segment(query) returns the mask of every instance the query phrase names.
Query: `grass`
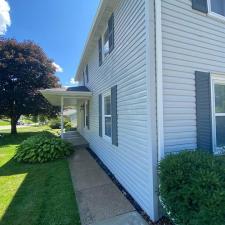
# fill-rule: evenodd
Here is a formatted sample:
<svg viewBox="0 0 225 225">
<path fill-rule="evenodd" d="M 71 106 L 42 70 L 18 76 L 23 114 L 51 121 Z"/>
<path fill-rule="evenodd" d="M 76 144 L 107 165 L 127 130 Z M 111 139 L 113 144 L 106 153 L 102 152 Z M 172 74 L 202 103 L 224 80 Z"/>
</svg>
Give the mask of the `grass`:
<svg viewBox="0 0 225 225">
<path fill-rule="evenodd" d="M 17 145 L 27 138 L 43 131 L 44 128 L 34 127 L 20 129 L 18 136 L 13 136 L 4 131 L 3 137 L 0 137 L 0 218 L 0 225 L 76 225 L 80 225 L 79 215 L 76 203 L 67 160 L 59 160 L 51 163 L 41 164 L 21 164 L 16 162 L 12 159 L 15 153 Z M 44 127 L 45 131 L 48 127 Z"/>
<path fill-rule="evenodd" d="M 10 122 L 6 120 L 0 120 L 0 126 L 9 126 L 10 124 Z"/>
</svg>

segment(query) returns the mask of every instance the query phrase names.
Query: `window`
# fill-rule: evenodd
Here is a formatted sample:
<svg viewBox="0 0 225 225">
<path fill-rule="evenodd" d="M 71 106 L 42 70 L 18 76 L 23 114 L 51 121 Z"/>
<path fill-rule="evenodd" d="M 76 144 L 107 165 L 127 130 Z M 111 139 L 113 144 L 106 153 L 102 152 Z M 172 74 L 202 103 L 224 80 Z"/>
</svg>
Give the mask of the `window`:
<svg viewBox="0 0 225 225">
<path fill-rule="evenodd" d="M 114 48 L 114 15 L 113 13 L 108 22 L 108 30 L 109 46 L 109 53 L 111 53 Z"/>
<path fill-rule="evenodd" d="M 114 15 L 113 13 L 108 21 L 108 23 L 106 29 L 103 34 L 101 38 L 100 38 L 98 42 L 99 52 L 99 66 L 101 66 L 103 61 L 103 55 L 104 57 L 104 58 L 113 51 L 114 47 Z"/>
<path fill-rule="evenodd" d="M 86 79 L 87 84 L 89 81 L 89 74 L 88 65 L 86 65 L 86 71 L 85 69 Z"/>
<path fill-rule="evenodd" d="M 213 100 L 212 104 L 213 108 L 212 110 L 213 114 L 213 133 L 214 139 L 213 137 L 214 147 L 214 152 L 221 152 L 219 151 L 223 149 L 221 148 L 225 146 L 225 79 L 214 78 L 212 84 L 213 96 Z"/>
<path fill-rule="evenodd" d="M 209 11 L 211 14 L 215 14 L 220 17 L 223 16 L 224 18 L 225 14 L 225 1 L 223 0 L 208 0 Z"/>
<path fill-rule="evenodd" d="M 103 50 L 104 54 L 104 58 L 105 57 L 109 54 L 109 29 L 107 28 L 104 34 L 104 52 Z"/>
<path fill-rule="evenodd" d="M 111 138 L 112 134 L 112 126 L 111 109 L 111 95 L 112 94 L 108 93 L 104 95 L 103 96 L 103 136 L 109 138 Z"/>
</svg>

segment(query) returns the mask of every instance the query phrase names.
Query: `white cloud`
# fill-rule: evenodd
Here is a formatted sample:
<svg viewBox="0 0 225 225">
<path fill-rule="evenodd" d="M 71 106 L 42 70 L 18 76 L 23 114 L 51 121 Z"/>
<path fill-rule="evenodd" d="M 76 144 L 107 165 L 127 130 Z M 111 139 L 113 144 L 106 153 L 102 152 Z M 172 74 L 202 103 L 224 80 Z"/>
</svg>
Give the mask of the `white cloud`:
<svg viewBox="0 0 225 225">
<path fill-rule="evenodd" d="M 80 85 L 79 84 L 79 82 L 74 80 L 76 79 L 75 78 L 71 78 L 70 81 L 70 83 L 76 86 Z"/>
<path fill-rule="evenodd" d="M 63 72 L 63 68 L 59 65 L 54 62 L 51 64 L 55 67 L 56 71 L 57 72 L 62 73 Z"/>
<path fill-rule="evenodd" d="M 0 0 L 0 35 L 4 35 L 6 33 L 8 26 L 12 25 L 11 24 L 10 13 L 9 14 L 10 10 L 10 7 L 7 1 L 5 0 Z"/>
</svg>

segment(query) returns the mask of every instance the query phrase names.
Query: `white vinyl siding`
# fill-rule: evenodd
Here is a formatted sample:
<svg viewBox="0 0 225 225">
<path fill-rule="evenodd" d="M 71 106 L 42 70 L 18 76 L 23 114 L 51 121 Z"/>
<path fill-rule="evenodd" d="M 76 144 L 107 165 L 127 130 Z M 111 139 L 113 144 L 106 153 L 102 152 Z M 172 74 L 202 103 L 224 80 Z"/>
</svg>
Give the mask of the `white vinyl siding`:
<svg viewBox="0 0 225 225">
<path fill-rule="evenodd" d="M 196 121 L 195 76 L 194 74 L 196 70 L 210 72 L 214 72 L 225 73 L 225 29 L 224 22 L 218 20 L 208 15 L 192 9 L 191 0 L 162 0 L 162 24 L 163 46 L 163 68 L 164 102 L 164 122 L 165 152 L 179 151 L 185 149 L 191 149 L 196 148 Z"/>
<path fill-rule="evenodd" d="M 148 147 L 148 119 L 147 104 L 149 104 L 147 97 L 146 70 L 146 53 L 145 0 L 139 0 L 131 1 L 129 0 L 120 0 L 114 12 L 115 42 L 115 46 L 113 50 L 104 60 L 99 68 L 98 42 L 96 40 L 96 47 L 93 51 L 88 62 L 89 68 L 89 75 L 90 81 L 87 85 L 89 89 L 94 93 L 90 103 L 90 130 L 85 130 L 79 129 L 82 135 L 87 139 L 90 144 L 90 148 L 95 152 L 133 197 L 150 216 L 153 216 L 153 191 L 152 181 L 153 177 L 152 166 L 150 162 L 150 150 Z M 117 85 L 118 126 L 118 147 L 103 138 L 99 137 L 99 111 L 98 103 L 99 94 L 103 94 L 115 85 Z"/>
</svg>

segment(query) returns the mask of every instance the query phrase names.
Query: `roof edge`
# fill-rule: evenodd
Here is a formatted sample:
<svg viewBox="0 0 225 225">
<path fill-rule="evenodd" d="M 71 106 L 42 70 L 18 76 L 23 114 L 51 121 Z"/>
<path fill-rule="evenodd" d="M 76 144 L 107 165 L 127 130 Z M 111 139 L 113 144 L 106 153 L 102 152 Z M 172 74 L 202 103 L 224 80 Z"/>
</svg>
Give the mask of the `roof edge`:
<svg viewBox="0 0 225 225">
<path fill-rule="evenodd" d="M 79 65 L 76 72 L 75 76 L 75 80 L 78 81 L 79 77 L 79 76 L 82 72 L 82 68 L 84 67 L 85 61 L 87 56 L 88 48 L 93 40 L 94 39 L 94 35 L 99 24 L 101 20 L 101 17 L 104 11 L 109 7 L 109 8 L 113 8 L 115 4 L 116 1 L 114 0 L 101 0 L 96 14 L 89 33 L 85 45 L 83 52 L 80 59 Z"/>
</svg>

